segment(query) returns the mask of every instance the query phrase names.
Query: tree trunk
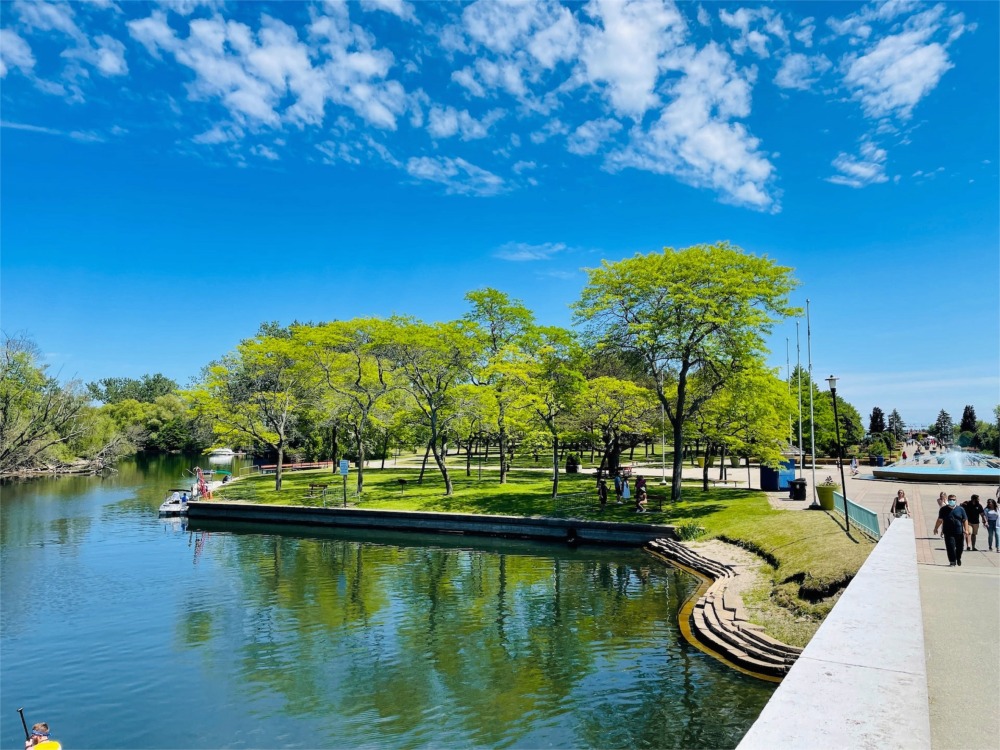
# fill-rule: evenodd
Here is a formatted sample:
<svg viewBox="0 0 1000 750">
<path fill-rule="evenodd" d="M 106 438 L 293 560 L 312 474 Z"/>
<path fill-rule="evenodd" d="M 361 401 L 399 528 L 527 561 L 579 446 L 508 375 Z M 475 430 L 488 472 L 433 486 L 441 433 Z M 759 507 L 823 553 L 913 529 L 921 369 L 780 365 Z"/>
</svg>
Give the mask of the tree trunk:
<svg viewBox="0 0 1000 750">
<path fill-rule="evenodd" d="M 280 491 L 282 482 L 282 469 L 284 450 L 283 443 L 279 443 L 277 447 L 277 463 L 275 475 L 275 491 Z"/>
<path fill-rule="evenodd" d="M 444 442 L 439 450 L 436 439 L 432 439 L 431 446 L 435 461 L 445 481 L 445 496 L 451 496 L 453 493 L 452 481 L 447 469 L 445 460 L 442 454 L 443 452 L 446 456 L 447 444 Z"/>
<path fill-rule="evenodd" d="M 355 428 L 358 452 L 358 467 L 356 491 L 359 496 L 362 494 L 363 488 L 365 460 L 363 435 L 362 430 L 363 421 L 359 420 Z"/>
<path fill-rule="evenodd" d="M 423 479 L 426 466 L 427 462 L 431 449 L 431 442 L 429 441 L 426 448 L 418 480 L 418 484 L 422 484 Z"/>
<path fill-rule="evenodd" d="M 331 441 L 331 472 L 336 473 L 338 469 L 337 465 L 339 449 L 338 440 L 338 431 L 336 422 L 334 422 L 332 426 Z"/>
<path fill-rule="evenodd" d="M 500 484 L 505 484 L 507 481 L 508 465 L 507 456 L 507 437 L 505 419 L 505 405 L 501 398 L 498 405 L 499 409 L 498 419 L 500 468 Z M 501 397 L 503 392 L 500 392 Z"/>
<path fill-rule="evenodd" d="M 466 476 L 471 478 L 471 465 L 472 445 L 472 441 L 471 436 L 466 445 Z"/>
<path fill-rule="evenodd" d="M 553 433 L 552 441 L 553 457 L 553 480 L 552 495 L 553 499 L 557 498 L 558 494 L 560 459 L 560 451 L 558 435 Z"/>
<path fill-rule="evenodd" d="M 381 463 L 381 470 L 384 470 L 385 466 L 385 462 L 388 450 L 389 444 L 389 431 L 386 429 L 384 437 L 382 454 Z"/>
<path fill-rule="evenodd" d="M 706 445 L 706 450 L 702 470 L 703 492 L 708 490 L 709 475 L 710 451 L 709 446 Z"/>
</svg>

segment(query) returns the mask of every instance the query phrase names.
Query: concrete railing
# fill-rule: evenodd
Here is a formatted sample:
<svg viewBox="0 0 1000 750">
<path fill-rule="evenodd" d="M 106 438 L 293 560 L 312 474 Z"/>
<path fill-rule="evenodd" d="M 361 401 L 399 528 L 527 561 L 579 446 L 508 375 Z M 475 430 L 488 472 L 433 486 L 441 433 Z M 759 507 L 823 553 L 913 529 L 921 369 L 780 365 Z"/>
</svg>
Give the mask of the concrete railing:
<svg viewBox="0 0 1000 750">
<path fill-rule="evenodd" d="M 738 750 L 865 748 L 923 750 L 930 748 L 930 726 L 922 616 L 912 520 L 903 517 L 892 524 L 814 636 L 740 744 Z"/>
</svg>

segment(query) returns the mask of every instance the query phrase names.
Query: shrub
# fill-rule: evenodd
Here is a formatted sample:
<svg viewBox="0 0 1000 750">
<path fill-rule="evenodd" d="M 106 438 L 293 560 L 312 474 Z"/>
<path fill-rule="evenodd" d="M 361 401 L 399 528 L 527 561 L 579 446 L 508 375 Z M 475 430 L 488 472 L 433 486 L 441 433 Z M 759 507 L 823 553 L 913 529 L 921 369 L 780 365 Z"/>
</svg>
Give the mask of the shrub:
<svg viewBox="0 0 1000 750">
<path fill-rule="evenodd" d="M 687 522 L 676 526 L 675 530 L 679 538 L 686 541 L 696 539 L 706 533 L 706 529 L 694 522 Z"/>
</svg>

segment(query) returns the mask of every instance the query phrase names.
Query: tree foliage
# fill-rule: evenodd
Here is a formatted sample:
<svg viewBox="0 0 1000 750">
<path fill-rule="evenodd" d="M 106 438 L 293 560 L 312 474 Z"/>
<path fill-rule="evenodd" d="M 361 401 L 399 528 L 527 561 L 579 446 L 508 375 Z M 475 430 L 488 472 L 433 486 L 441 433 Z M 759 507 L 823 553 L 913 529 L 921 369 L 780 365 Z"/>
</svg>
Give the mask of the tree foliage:
<svg viewBox="0 0 1000 750">
<path fill-rule="evenodd" d="M 884 413 L 879 407 L 875 406 L 870 413 L 868 432 L 873 435 L 882 433 L 886 431 L 886 422 Z"/>
<path fill-rule="evenodd" d="M 153 375 L 144 375 L 139 379 L 120 377 L 105 378 L 94 382 L 88 383 L 86 387 L 88 395 L 93 399 L 106 404 L 117 404 L 126 400 L 132 400 L 143 403 L 153 403 L 158 398 L 175 393 L 178 389 L 177 383 L 161 374 L 157 373 Z"/>
<path fill-rule="evenodd" d="M 790 268 L 778 266 L 769 259 L 750 255 L 725 242 L 641 255 L 588 270 L 589 280 L 575 306 L 577 320 L 586 325 L 590 340 L 605 352 L 635 356 L 653 385 L 672 427 L 675 445 L 681 445 L 685 421 L 697 413 L 713 395 L 740 372 L 764 357 L 764 339 L 774 322 L 798 312 L 788 304 L 788 295 L 795 285 Z M 671 496 L 677 501 L 681 494 L 682 452 L 674 451 Z M 689 392 L 689 381 L 697 376 L 700 386 L 696 394 Z"/>
<path fill-rule="evenodd" d="M 978 422 L 975 411 L 974 406 L 970 405 L 965 405 L 959 428 L 959 432 L 968 432 L 973 433 L 976 431 Z"/>
</svg>

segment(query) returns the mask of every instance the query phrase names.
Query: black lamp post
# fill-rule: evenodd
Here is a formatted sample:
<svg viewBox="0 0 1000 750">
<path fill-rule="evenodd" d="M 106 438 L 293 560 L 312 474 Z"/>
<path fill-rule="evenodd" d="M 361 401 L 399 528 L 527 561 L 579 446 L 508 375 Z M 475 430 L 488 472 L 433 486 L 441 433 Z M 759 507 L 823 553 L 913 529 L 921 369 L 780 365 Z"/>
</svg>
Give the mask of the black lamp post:
<svg viewBox="0 0 1000 750">
<path fill-rule="evenodd" d="M 847 503 L 846 482 L 844 477 L 843 458 L 843 452 L 841 442 L 839 426 L 839 420 L 837 408 L 836 387 L 838 378 L 832 375 L 826 378 L 831 391 L 834 411 L 836 433 L 838 457 L 844 502 L 845 520 L 846 530 L 849 534 L 849 516 Z"/>
</svg>

